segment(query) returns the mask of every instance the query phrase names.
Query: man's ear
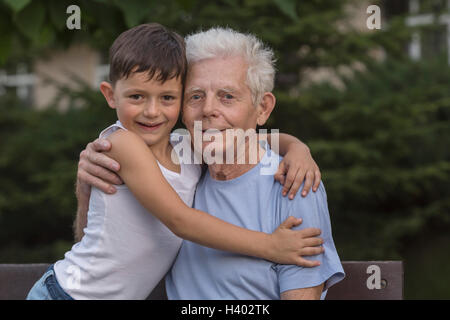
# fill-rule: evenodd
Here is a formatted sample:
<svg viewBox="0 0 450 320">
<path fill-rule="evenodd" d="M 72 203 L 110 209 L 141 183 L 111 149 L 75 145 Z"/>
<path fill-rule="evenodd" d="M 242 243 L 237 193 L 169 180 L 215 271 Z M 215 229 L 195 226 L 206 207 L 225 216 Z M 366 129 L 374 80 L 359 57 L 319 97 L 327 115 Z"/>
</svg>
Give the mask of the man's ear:
<svg viewBox="0 0 450 320">
<path fill-rule="evenodd" d="M 257 124 L 260 126 L 264 125 L 272 112 L 276 102 L 276 99 L 274 95 L 270 92 L 265 92 L 267 93 L 264 93 L 263 97 L 260 103 L 257 107 Z"/>
<path fill-rule="evenodd" d="M 100 90 L 104 96 L 109 106 L 113 109 L 117 108 L 116 107 L 116 104 L 114 96 L 114 90 L 111 84 L 107 82 L 103 81 L 100 85 Z"/>
</svg>

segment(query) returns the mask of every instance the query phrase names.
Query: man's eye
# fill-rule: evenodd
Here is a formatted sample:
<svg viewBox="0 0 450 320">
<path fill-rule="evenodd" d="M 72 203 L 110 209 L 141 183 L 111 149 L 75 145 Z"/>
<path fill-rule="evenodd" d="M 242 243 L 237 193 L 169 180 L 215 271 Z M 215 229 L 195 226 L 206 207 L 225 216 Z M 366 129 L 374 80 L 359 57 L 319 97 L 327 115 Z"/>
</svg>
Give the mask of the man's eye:
<svg viewBox="0 0 450 320">
<path fill-rule="evenodd" d="M 233 99 L 234 97 L 234 96 L 230 94 L 226 94 L 223 96 L 227 99 Z"/>
<path fill-rule="evenodd" d="M 164 95 L 163 98 L 164 100 L 169 101 L 173 100 L 176 98 L 174 96 L 166 95 Z"/>
<path fill-rule="evenodd" d="M 201 99 L 201 96 L 199 95 L 192 95 L 191 98 L 191 100 L 197 100 Z"/>
</svg>

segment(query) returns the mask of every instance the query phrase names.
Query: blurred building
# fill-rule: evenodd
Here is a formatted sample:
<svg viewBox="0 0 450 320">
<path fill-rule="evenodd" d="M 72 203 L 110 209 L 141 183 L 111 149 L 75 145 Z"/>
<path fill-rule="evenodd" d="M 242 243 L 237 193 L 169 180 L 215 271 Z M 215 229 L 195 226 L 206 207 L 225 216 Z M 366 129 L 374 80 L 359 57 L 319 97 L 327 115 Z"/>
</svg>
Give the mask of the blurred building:
<svg viewBox="0 0 450 320">
<path fill-rule="evenodd" d="M 17 97 L 38 109 L 46 108 L 57 97 L 58 91 L 58 86 L 66 86 L 72 88 L 76 88 L 82 83 L 88 84 L 93 88 L 98 88 L 101 81 L 108 79 L 109 66 L 104 55 L 84 44 L 76 44 L 65 50 L 52 51 L 47 54 L 32 61 L 21 63 L 14 66 L 7 70 L 0 70 L 0 95 L 15 90 Z M 67 104 L 64 99 L 59 102 L 59 105 L 63 110 Z"/>
<path fill-rule="evenodd" d="M 77 44 L 64 51 L 52 51 L 45 56 L 29 62 L 16 65 L 6 70 L 0 70 L 0 96 L 8 91 L 14 91 L 18 97 L 36 108 L 41 109 L 50 104 L 56 98 L 58 91 L 56 84 L 62 85 L 74 88 L 81 82 L 88 84 L 94 88 L 98 88 L 99 83 L 108 78 L 108 72 L 107 57 L 86 45 Z M 388 27 L 390 19 L 397 15 L 407 15 L 406 22 L 408 26 L 416 27 L 407 51 L 412 59 L 417 60 L 435 55 L 446 51 L 450 65 L 450 0 L 385 0 L 380 3 L 381 9 L 382 29 Z M 369 15 L 366 11 L 372 1 L 362 0 L 356 6 L 347 8 L 352 19 L 349 23 L 352 27 L 362 32 L 377 32 L 368 28 L 366 22 Z M 343 86 L 335 70 L 330 70 L 326 68 L 319 69 L 303 70 L 301 78 L 308 80 L 304 83 L 321 81 L 325 79 L 338 87 Z M 339 74 L 351 73 L 353 69 L 360 69 L 365 67 L 356 63 L 351 66 L 343 66 L 338 70 Z M 379 50 L 372 53 L 375 59 L 383 59 L 383 51 Z M 63 99 L 59 104 L 61 108 L 65 108 L 66 103 Z M 427 26 L 436 26 L 431 30 L 427 30 Z"/>
</svg>

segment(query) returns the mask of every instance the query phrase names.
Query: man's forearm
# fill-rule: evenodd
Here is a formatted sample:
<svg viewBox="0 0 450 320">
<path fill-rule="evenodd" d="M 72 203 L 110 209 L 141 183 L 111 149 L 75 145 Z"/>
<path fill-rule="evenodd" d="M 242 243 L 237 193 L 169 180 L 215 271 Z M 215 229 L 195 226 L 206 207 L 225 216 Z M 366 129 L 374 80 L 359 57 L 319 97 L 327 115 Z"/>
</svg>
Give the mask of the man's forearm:
<svg viewBox="0 0 450 320">
<path fill-rule="evenodd" d="M 281 299 L 284 300 L 319 300 L 321 296 L 322 290 L 323 292 L 324 283 L 323 283 L 318 286 L 314 287 L 299 289 L 289 290 L 282 293 L 281 294 Z"/>
<path fill-rule="evenodd" d="M 89 205 L 90 194 L 86 193 L 86 191 L 83 192 L 80 187 L 80 183 L 77 182 L 76 190 L 77 204 L 77 211 L 75 220 L 73 226 L 74 238 L 75 242 L 79 242 L 85 234 L 83 230 L 87 225 L 87 216 Z"/>
</svg>

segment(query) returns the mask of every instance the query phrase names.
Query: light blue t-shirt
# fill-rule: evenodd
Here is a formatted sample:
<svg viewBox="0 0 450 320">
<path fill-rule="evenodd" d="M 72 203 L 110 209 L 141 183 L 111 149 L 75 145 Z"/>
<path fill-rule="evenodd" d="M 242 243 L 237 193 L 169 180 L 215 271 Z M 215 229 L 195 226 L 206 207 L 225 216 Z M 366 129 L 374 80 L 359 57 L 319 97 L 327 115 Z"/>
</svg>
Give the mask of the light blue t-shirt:
<svg viewBox="0 0 450 320">
<path fill-rule="evenodd" d="M 325 189 L 322 182 L 316 192 L 310 192 L 305 198 L 298 195 L 292 200 L 281 195 L 282 185 L 275 181 L 273 175 L 261 175 L 263 163 L 267 163 L 268 151 L 258 165 L 235 179 L 224 181 L 214 180 L 207 171 L 197 187 L 195 198 L 194 207 L 230 223 L 252 230 L 271 233 L 290 215 L 303 218 L 303 223 L 294 229 L 303 229 L 309 227 L 321 228 L 322 232 L 320 236 L 324 239 L 325 252 L 319 256 L 304 257 L 310 260 L 317 260 L 321 262 L 320 267 L 304 268 L 293 265 L 281 265 L 266 260 L 208 248 L 189 241 L 184 241 L 171 271 L 166 278 L 166 288 L 169 299 L 279 299 L 282 292 L 289 290 L 316 286 L 325 282 L 324 290 L 342 280 L 345 275 L 333 241 Z M 321 298 L 325 298 L 325 290 Z"/>
</svg>

